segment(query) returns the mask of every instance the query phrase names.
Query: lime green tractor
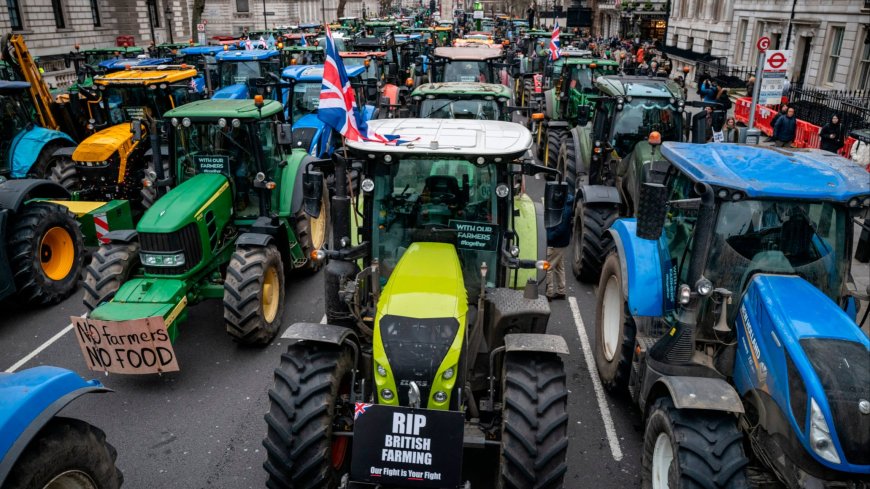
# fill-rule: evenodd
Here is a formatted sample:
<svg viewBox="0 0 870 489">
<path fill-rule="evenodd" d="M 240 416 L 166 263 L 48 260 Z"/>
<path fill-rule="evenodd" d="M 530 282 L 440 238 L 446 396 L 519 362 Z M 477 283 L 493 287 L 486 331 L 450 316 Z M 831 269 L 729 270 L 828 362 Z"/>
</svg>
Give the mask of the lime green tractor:
<svg viewBox="0 0 870 489">
<path fill-rule="evenodd" d="M 223 299 L 226 332 L 238 342 L 247 345 L 265 345 L 277 334 L 285 304 L 284 295 L 285 273 L 294 270 L 317 270 L 319 264 L 308 257 L 322 246 L 329 231 L 328 209 L 312 218 L 302 212 L 302 174 L 311 157 L 303 150 L 290 150 L 291 130 L 284 120 L 281 102 L 257 100 L 204 100 L 187 104 L 163 114 L 176 181 L 152 172 L 146 177 L 159 191 L 171 186 L 142 216 L 135 229 L 106 234 L 107 244 L 99 248 L 84 275 L 84 303 L 90 311 L 83 328 L 95 327 L 126 334 L 163 332 L 159 337 L 174 341 L 186 316 L 186 305 L 205 299 Z M 78 337 L 90 369 L 133 374 L 126 365 L 100 357 L 99 346 L 82 333 Z M 157 365 L 167 371 L 169 363 Z"/>
<path fill-rule="evenodd" d="M 336 193 L 332 200 L 334 230 L 332 247 L 317 255 L 325 262 L 326 324 L 295 323 L 281 337 L 292 342 L 276 370 L 266 419 L 267 485 L 274 488 L 333 489 L 339 487 L 468 487 L 468 478 L 483 477 L 482 487 L 561 489 L 566 470 L 567 438 L 567 389 L 561 355 L 569 353 L 564 338 L 546 334 L 550 308 L 537 286 L 549 264 L 542 259 L 546 249 L 544 226 L 558 223 L 568 194 L 565 182 L 547 182 L 543 206 L 521 192 L 524 176 L 544 173 L 557 177 L 559 172 L 531 163 L 531 133 L 521 125 L 499 121 L 432 119 L 390 119 L 369 121 L 369 128 L 380 134 L 394 134 L 410 141 L 394 147 L 372 142 L 347 142 L 348 152 L 336 152 L 331 165 L 323 163 L 305 175 L 306 202 L 318 203 L 325 171 L 336 175 Z M 461 463 L 466 450 L 499 460 L 489 467 Z M 350 168 L 360 172 L 360 192 L 350 195 L 344 190 Z"/>
</svg>

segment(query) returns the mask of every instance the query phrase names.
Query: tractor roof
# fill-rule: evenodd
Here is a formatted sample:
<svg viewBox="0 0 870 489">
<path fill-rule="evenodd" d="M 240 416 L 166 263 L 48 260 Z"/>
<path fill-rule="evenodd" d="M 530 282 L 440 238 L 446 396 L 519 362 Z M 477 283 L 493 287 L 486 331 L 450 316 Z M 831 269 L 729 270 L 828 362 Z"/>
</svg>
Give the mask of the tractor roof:
<svg viewBox="0 0 870 489">
<path fill-rule="evenodd" d="M 255 119 L 267 118 L 279 113 L 283 110 L 283 106 L 280 102 L 273 100 L 265 100 L 262 109 L 258 111 L 254 100 L 209 99 L 192 102 L 173 109 L 164 114 L 164 118 L 190 118 L 196 120 L 226 118 Z"/>
<path fill-rule="evenodd" d="M 502 54 L 501 50 L 484 47 L 436 47 L 434 54 L 437 57 L 441 57 L 453 60 L 468 61 L 483 61 L 500 58 Z"/>
<path fill-rule="evenodd" d="M 618 68 L 619 63 L 613 60 L 599 59 L 576 57 L 567 57 L 565 60 L 565 64 L 572 65 L 584 65 L 588 66 L 594 63 L 599 67 L 606 67 L 610 69 Z"/>
<path fill-rule="evenodd" d="M 17 94 L 29 89 L 31 85 L 27 82 L 19 81 L 10 81 L 0 80 L 0 94 Z"/>
<path fill-rule="evenodd" d="M 250 50 L 232 50 L 218 53 L 215 58 L 219 61 L 255 61 L 267 59 L 279 56 L 279 52 L 275 49 L 254 49 Z"/>
<path fill-rule="evenodd" d="M 707 183 L 713 186 L 741 190 L 750 198 L 780 198 L 845 202 L 854 197 L 870 195 L 870 180 L 865 169 L 851 161 L 836 155 L 818 150 L 779 150 L 748 145 L 728 144 L 698 144 L 667 142 L 662 145 L 662 155 L 675 166 L 695 181 Z"/>
<path fill-rule="evenodd" d="M 309 82 L 321 81 L 323 78 L 324 65 L 320 64 L 318 65 L 295 65 L 284 68 L 281 74 L 281 78 L 291 79 L 296 81 Z M 346 71 L 349 78 L 357 77 L 367 70 L 364 66 L 347 66 Z"/>
<path fill-rule="evenodd" d="M 537 30 L 533 29 L 531 30 L 527 30 L 524 34 L 528 37 L 549 37 L 553 34 L 552 33 L 547 31 L 541 30 Z"/>
<path fill-rule="evenodd" d="M 682 93 L 679 87 L 674 81 L 662 78 L 647 77 L 639 76 L 622 76 L 612 75 L 599 77 L 596 81 L 596 85 L 600 91 L 606 95 L 613 96 L 626 96 L 650 98 L 671 98 L 682 99 Z"/>
<path fill-rule="evenodd" d="M 422 96 L 433 95 L 437 96 L 452 95 L 467 95 L 483 97 L 488 96 L 499 98 L 510 98 L 511 94 L 511 89 L 503 85 L 498 84 L 460 82 L 444 82 L 446 83 L 424 84 L 417 87 L 412 93 L 413 96 Z"/>
<path fill-rule="evenodd" d="M 223 51 L 223 45 L 210 45 L 208 46 L 200 46 L 186 47 L 180 50 L 183 55 L 215 55 L 218 53 Z M 234 50 L 234 47 L 229 48 Z"/>
<path fill-rule="evenodd" d="M 375 27 L 388 26 L 386 27 L 393 26 L 397 26 L 399 22 L 391 21 L 366 21 L 364 25 L 368 27 L 370 26 Z"/>
<path fill-rule="evenodd" d="M 173 83 L 189 79 L 197 76 L 197 70 L 193 68 L 186 68 L 175 66 L 158 66 L 145 69 L 132 69 L 120 71 L 94 77 L 94 83 L 100 85 L 148 85 L 162 83 Z"/>
<path fill-rule="evenodd" d="M 523 156 L 531 146 L 532 137 L 528 129 L 518 124 L 499 121 L 490 121 L 447 119 L 380 119 L 367 122 L 369 129 L 379 134 L 399 136 L 401 140 L 410 140 L 411 142 L 394 146 L 375 142 L 363 142 L 347 141 L 347 145 L 353 150 L 366 153 L 388 153 L 406 155 L 434 155 L 467 159 L 476 156 L 504 156 L 508 161 Z"/>
<path fill-rule="evenodd" d="M 86 54 L 93 53 L 112 53 L 116 52 L 127 53 L 140 53 L 144 52 L 144 48 L 137 46 L 132 46 L 128 47 L 120 46 L 114 46 L 112 47 L 97 47 L 93 48 L 83 49 L 82 52 Z"/>
<path fill-rule="evenodd" d="M 357 58 L 380 57 L 386 57 L 387 53 L 382 51 L 343 51 L 339 53 L 340 57 L 345 58 Z"/>
</svg>

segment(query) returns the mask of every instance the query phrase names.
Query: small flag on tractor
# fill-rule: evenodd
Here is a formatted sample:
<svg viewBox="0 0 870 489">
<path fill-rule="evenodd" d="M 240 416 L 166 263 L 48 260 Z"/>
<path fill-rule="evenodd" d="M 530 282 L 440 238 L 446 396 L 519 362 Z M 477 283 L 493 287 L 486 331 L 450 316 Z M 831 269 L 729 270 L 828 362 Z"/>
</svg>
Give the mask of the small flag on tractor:
<svg viewBox="0 0 870 489">
<path fill-rule="evenodd" d="M 557 21 L 554 26 L 549 47 L 550 57 L 551 60 L 554 61 L 559 59 L 561 55 L 560 48 L 560 28 Z"/>
</svg>

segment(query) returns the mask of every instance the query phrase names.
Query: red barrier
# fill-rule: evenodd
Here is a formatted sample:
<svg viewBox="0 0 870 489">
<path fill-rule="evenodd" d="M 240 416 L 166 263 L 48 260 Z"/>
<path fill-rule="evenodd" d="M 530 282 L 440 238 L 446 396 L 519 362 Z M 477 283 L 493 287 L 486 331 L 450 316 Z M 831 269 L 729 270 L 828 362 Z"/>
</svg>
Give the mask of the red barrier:
<svg viewBox="0 0 870 489">
<path fill-rule="evenodd" d="M 819 135 L 820 127 L 802 120 L 797 120 L 795 138 L 791 146 L 798 148 L 820 148 L 820 137 Z"/>
<path fill-rule="evenodd" d="M 854 137 L 849 137 L 845 139 L 845 143 L 838 153 L 842 156 L 849 158 L 850 156 L 852 146 L 858 141 Z M 867 170 L 870 171 L 870 169 Z"/>
</svg>

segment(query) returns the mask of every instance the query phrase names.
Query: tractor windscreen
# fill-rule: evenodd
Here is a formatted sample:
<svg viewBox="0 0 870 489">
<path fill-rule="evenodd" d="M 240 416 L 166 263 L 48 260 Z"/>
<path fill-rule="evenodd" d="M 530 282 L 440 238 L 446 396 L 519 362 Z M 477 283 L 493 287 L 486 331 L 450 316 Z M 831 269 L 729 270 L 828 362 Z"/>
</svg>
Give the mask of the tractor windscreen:
<svg viewBox="0 0 870 489">
<path fill-rule="evenodd" d="M 346 68 L 358 66 L 366 66 L 366 71 L 361 74 L 360 78 L 364 80 L 367 79 L 378 79 L 377 68 L 377 61 L 362 57 L 346 57 L 342 59 Z"/>
<path fill-rule="evenodd" d="M 8 149 L 16 135 L 26 128 L 29 123 L 35 119 L 35 109 L 26 96 L 4 95 L 0 97 L 0 132 L 0 148 L 4 157 L 2 161 L 6 163 L 5 155 L 8 155 Z"/>
<path fill-rule="evenodd" d="M 716 264 L 704 273 L 716 287 L 725 287 L 739 296 L 753 275 L 759 273 L 786 274 L 800 276 L 823 292 L 836 302 L 840 298 L 844 275 L 848 268 L 849 255 L 846 251 L 847 212 L 843 207 L 825 203 L 808 203 L 796 201 L 745 200 L 723 203 L 719 211 L 708 263 Z"/>
<path fill-rule="evenodd" d="M 625 156 L 632 151 L 636 143 L 646 139 L 651 131 L 658 131 L 661 135 L 663 141 L 680 141 L 682 137 L 682 119 L 675 104 L 664 98 L 647 99 L 643 98 L 634 98 L 630 101 L 626 101 L 622 110 L 617 111 L 611 130 L 612 137 L 611 144 L 620 156 Z"/>
<path fill-rule="evenodd" d="M 483 61 L 449 61 L 444 68 L 443 82 L 470 82 L 493 83 L 488 68 L 487 63 Z"/>
<path fill-rule="evenodd" d="M 381 164 L 376 167 L 373 214 L 376 216 L 372 233 L 372 248 L 374 257 L 378 258 L 383 276 L 388 277 L 411 242 L 424 241 L 452 242 L 457 248 L 467 289 L 474 291 L 479 288 L 479 268 L 482 262 L 486 262 L 490 270 L 496 270 L 499 233 L 494 189 L 498 181 L 496 164 L 475 165 L 466 160 L 456 160 L 404 158 L 399 162 L 388 165 Z M 495 273 L 490 273 L 487 278 L 488 286 L 494 286 Z"/>
<path fill-rule="evenodd" d="M 458 99 L 452 99 L 434 98 L 421 101 L 420 118 L 449 119 L 500 120 L 500 112 L 498 104 L 495 100 L 475 99 L 462 100 Z"/>
<path fill-rule="evenodd" d="M 109 85 L 104 91 L 99 104 L 101 108 L 107 111 L 109 125 L 115 125 L 130 121 L 135 118 L 141 119 L 147 113 L 153 117 L 157 117 L 177 106 L 182 105 L 188 101 L 189 94 L 187 85 L 175 87 L 169 87 L 165 89 L 157 87 L 153 89 L 143 85 L 135 85 L 113 86 Z"/>
<path fill-rule="evenodd" d="M 221 86 L 225 87 L 237 84 L 246 84 L 252 78 L 259 78 L 264 76 L 262 71 L 260 62 L 256 61 L 233 61 L 231 62 L 221 62 L 220 67 Z"/>
<path fill-rule="evenodd" d="M 296 122 L 302 117 L 308 114 L 316 113 L 318 108 L 321 90 L 321 83 L 319 82 L 300 82 L 293 85 L 293 107 L 291 108 L 292 118 L 292 122 Z"/>
</svg>

